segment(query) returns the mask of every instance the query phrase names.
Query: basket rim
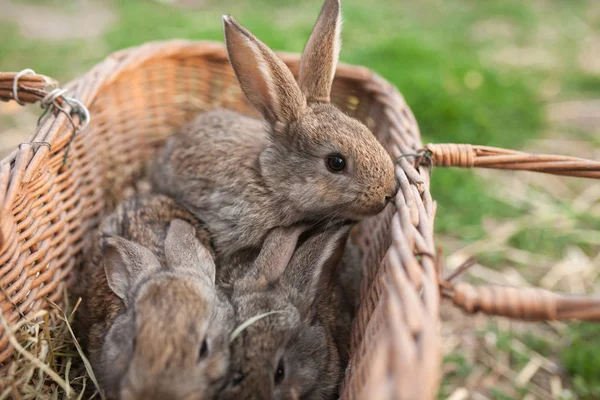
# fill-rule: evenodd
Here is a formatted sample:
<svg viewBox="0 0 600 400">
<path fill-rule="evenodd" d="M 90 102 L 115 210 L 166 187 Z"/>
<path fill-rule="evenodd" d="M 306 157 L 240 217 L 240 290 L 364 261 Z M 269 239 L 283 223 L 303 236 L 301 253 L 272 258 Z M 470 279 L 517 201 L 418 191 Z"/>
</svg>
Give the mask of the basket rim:
<svg viewBox="0 0 600 400">
<path fill-rule="evenodd" d="M 164 58 L 181 56 L 190 57 L 206 57 L 212 55 L 219 57 L 226 55 L 226 48 L 224 42 L 212 40 L 169 39 L 165 40 L 150 41 L 118 50 L 110 54 L 85 73 L 67 83 L 65 87 L 71 90 L 74 96 L 84 103 L 89 102 L 98 91 L 84 91 L 80 89 L 82 81 L 89 80 L 96 81 L 97 87 L 110 84 L 121 74 L 129 71 L 156 58 Z M 339 62 L 336 71 L 336 78 L 342 78 L 349 77 L 355 80 L 366 81 L 375 80 L 385 82 L 389 88 L 394 86 L 370 69 L 361 65 Z M 294 65 L 299 61 L 301 53 L 281 51 L 274 51 L 284 62 Z"/>
</svg>

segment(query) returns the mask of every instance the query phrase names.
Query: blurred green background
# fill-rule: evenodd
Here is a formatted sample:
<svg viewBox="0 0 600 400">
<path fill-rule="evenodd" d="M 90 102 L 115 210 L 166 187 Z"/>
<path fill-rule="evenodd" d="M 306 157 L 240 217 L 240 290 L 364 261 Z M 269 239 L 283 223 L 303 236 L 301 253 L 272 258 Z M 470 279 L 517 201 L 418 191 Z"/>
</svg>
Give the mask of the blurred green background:
<svg viewBox="0 0 600 400">
<path fill-rule="evenodd" d="M 471 0 L 373 1 L 343 0 L 343 44 L 340 61 L 368 66 L 398 87 L 417 117 L 424 142 L 460 142 L 564 154 L 600 159 L 600 0 Z M 498 283 L 536 284 L 557 290 L 592 292 L 599 290 L 597 277 L 600 272 L 600 185 L 593 181 L 537 176 L 533 174 L 434 169 L 431 192 L 438 203 L 436 229 L 438 244 L 443 247 L 451 269 L 468 255 L 476 255 L 480 262 L 468 279 Z M 115 50 L 154 40 L 178 38 L 222 40 L 221 14 L 232 14 L 273 49 L 301 52 L 321 6 L 321 0 L 166 0 L 156 1 L 0 0 L 0 71 L 14 71 L 30 68 L 64 82 L 75 78 Z M 550 396 L 600 398 L 600 340 L 595 344 L 585 338 L 600 337 L 600 330 L 590 325 L 562 326 L 563 331 L 540 324 L 524 329 L 497 323 L 492 319 L 470 319 L 451 313 L 446 334 L 462 339 L 454 348 L 448 348 L 446 379 L 440 397 L 467 398 L 514 398 L 537 394 L 535 386 Z M 522 385 L 488 365 L 482 376 L 496 376 L 495 384 L 471 382 L 482 361 L 482 355 L 468 347 L 469 339 L 485 347 L 490 335 L 495 335 L 493 350 L 508 356 L 506 368 L 518 375 L 524 365 L 514 360 L 512 346 L 501 347 L 505 335 L 557 364 L 557 369 L 539 377 L 535 375 Z M 39 108 L 21 112 L 12 104 L 0 104 L 0 147 L 2 157 L 32 131 Z M 559 391 L 549 383 L 556 376 L 561 383 Z M 576 267 L 567 280 L 564 265 Z M 471 397 L 459 397 L 465 387 Z M 523 330 L 534 339 L 521 338 Z M 457 318 L 467 327 L 461 330 Z"/>
</svg>

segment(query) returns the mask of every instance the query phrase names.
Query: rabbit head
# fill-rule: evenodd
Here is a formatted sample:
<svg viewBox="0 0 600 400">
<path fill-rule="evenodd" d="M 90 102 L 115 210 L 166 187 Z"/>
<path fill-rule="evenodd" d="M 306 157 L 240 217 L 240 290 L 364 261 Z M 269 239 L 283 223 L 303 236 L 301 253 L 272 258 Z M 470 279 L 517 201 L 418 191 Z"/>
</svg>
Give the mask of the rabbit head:
<svg viewBox="0 0 600 400">
<path fill-rule="evenodd" d="M 229 308 L 219 297 L 215 288 L 215 264 L 207 249 L 196 239 L 194 229 L 191 225 L 175 218 L 170 224 L 165 241 L 166 266 L 161 266 L 155 255 L 146 248 L 134 242 L 115 236 L 105 238 L 104 265 L 108 286 L 123 301 L 126 311 L 117 317 L 109 331 L 103 345 L 105 382 L 107 394 L 123 400 L 144 399 L 191 399 L 209 398 L 221 386 L 228 367 L 228 343 L 224 336 L 231 330 L 227 325 Z"/>
<path fill-rule="evenodd" d="M 330 103 L 330 95 L 340 49 L 341 14 L 339 0 L 326 0 L 300 60 L 298 82 L 280 58 L 268 47 L 230 16 L 223 16 L 224 32 L 229 59 L 242 90 L 248 100 L 260 113 L 267 122 L 269 142 L 259 157 L 260 170 L 266 184 L 282 203 L 291 203 L 296 212 L 320 219 L 328 217 L 357 220 L 380 212 L 397 191 L 393 162 L 388 154 L 367 127 L 357 120 L 348 116 Z"/>
<path fill-rule="evenodd" d="M 328 319 L 333 319 L 333 313 L 320 311 L 318 292 L 322 290 L 322 283 L 328 267 L 336 262 L 335 252 L 343 245 L 342 240 L 349 230 L 349 225 L 339 225 L 310 235 L 294 252 L 301 228 L 277 228 L 270 232 L 253 266 L 246 270 L 246 275 L 235 282 L 231 298 L 235 309 L 237 327 L 230 336 L 231 358 L 229 382 L 219 394 L 218 399 L 329 399 L 336 391 L 343 366 Z"/>
</svg>

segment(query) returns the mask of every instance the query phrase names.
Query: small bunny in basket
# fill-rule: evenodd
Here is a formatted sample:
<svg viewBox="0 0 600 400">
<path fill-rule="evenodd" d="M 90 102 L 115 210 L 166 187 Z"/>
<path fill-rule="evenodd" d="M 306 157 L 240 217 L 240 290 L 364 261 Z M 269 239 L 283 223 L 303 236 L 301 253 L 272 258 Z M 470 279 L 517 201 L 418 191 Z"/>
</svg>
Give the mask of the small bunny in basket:
<svg viewBox="0 0 600 400">
<path fill-rule="evenodd" d="M 300 61 L 298 83 L 291 71 L 275 53 L 230 16 L 223 16 L 224 31 L 230 63 L 246 98 L 261 114 L 265 121 L 223 109 L 216 109 L 203 113 L 171 138 L 154 163 L 152 178 L 154 190 L 172 197 L 205 224 L 213 236 L 216 254 L 226 263 L 245 249 L 253 249 L 255 255 L 269 230 L 277 227 L 324 221 L 358 220 L 379 213 L 396 193 L 397 187 L 392 159 L 368 128 L 357 120 L 348 116 L 330 103 L 330 94 L 340 48 L 341 17 L 339 0 L 326 0 Z"/>
<path fill-rule="evenodd" d="M 238 275 L 224 285 L 231 294 L 231 300 L 236 312 L 236 322 L 238 326 L 231 334 L 231 363 L 228 383 L 218 395 L 217 399 L 332 399 L 336 395 L 339 383 L 346 365 L 351 323 L 355 310 L 354 302 L 347 299 L 339 277 L 341 268 L 345 266 L 339 263 L 346 238 L 350 228 L 349 224 L 328 225 L 326 229 L 320 228 L 302 241 L 302 227 L 276 228 L 268 234 L 257 258 L 248 268 L 237 268 Z M 352 272 L 360 274 L 360 267 Z"/>
<path fill-rule="evenodd" d="M 84 340 L 94 372 L 109 398 L 128 400 L 141 399 L 208 399 L 224 385 L 229 361 L 227 335 L 232 329 L 233 311 L 229 303 L 215 285 L 215 264 L 210 250 L 202 244 L 199 238 L 206 242 L 206 232 L 192 225 L 197 223 L 194 218 L 166 197 L 150 195 L 130 198 L 120 205 L 101 225 L 91 252 L 91 258 L 83 270 L 84 290 L 80 325 L 85 329 Z"/>
</svg>

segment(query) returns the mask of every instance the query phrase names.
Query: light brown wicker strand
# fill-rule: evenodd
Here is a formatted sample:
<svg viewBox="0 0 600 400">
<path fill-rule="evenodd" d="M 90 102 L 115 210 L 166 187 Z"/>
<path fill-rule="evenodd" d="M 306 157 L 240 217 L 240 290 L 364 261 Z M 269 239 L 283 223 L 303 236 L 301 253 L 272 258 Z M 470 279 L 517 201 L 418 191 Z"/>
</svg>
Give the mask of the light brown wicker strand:
<svg viewBox="0 0 600 400">
<path fill-rule="evenodd" d="M 426 162 L 427 158 L 431 158 L 434 166 L 442 167 L 485 168 L 535 171 L 558 175 L 600 179 L 600 161 L 589 160 L 580 158 L 556 155 L 535 154 L 487 146 L 479 146 L 468 144 L 428 144 L 424 149 L 429 153 L 420 158 L 422 162 Z"/>
</svg>

